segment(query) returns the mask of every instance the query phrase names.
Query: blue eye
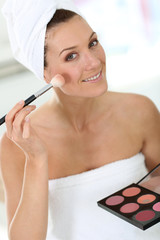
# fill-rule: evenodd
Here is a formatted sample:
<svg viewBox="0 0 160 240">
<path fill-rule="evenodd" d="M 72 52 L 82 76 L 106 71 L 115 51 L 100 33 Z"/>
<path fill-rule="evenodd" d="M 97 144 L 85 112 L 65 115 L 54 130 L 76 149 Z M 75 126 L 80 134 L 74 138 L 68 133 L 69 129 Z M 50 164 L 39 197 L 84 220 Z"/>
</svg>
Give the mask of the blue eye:
<svg viewBox="0 0 160 240">
<path fill-rule="evenodd" d="M 64 60 L 69 61 L 70 61 L 76 58 L 77 54 L 76 53 L 72 53 L 72 54 L 67 55 L 66 59 Z"/>
<path fill-rule="evenodd" d="M 98 45 L 98 41 L 99 40 L 95 39 L 89 43 L 89 47 L 93 47 L 97 45 Z"/>
</svg>

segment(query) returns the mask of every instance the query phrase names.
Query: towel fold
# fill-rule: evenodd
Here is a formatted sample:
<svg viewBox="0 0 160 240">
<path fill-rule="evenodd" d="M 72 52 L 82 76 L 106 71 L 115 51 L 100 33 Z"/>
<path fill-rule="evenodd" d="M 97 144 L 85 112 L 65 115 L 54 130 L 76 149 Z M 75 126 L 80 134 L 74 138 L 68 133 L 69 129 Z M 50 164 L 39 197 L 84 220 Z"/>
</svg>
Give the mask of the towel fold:
<svg viewBox="0 0 160 240">
<path fill-rule="evenodd" d="M 79 14 L 79 11 L 76 6 L 72 0 L 25 0 L 27 1 L 21 0 L 6 0 L 6 1 L 2 9 L 2 11 L 6 19 L 7 23 L 9 38 L 11 44 L 11 48 L 14 56 L 17 60 L 34 73 L 39 79 L 44 79 L 44 43 L 45 39 L 46 27 L 49 21 L 50 21 L 57 9 L 65 9 L 70 10 Z"/>
<path fill-rule="evenodd" d="M 130 158 L 117 161 L 98 168 L 93 170 L 67 177 L 49 181 L 49 224 L 47 240 L 108 240 L 143 240 L 141 239 L 150 240 L 152 239 L 159 240 L 160 232 L 160 228 L 158 224 L 145 231 L 145 232 L 139 229 L 123 220 L 97 206 L 97 201 L 141 179 L 147 172 L 144 155 L 139 153 Z"/>
</svg>

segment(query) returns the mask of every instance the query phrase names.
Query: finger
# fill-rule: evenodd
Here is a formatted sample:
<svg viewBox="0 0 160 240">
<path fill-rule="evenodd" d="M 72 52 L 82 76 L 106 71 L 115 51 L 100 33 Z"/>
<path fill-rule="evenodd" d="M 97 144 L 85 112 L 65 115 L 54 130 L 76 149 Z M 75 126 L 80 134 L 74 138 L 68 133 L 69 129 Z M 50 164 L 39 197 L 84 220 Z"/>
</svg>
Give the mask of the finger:
<svg viewBox="0 0 160 240">
<path fill-rule="evenodd" d="M 24 139 L 28 139 L 30 136 L 30 120 L 28 115 L 25 119 L 24 125 L 23 128 L 23 132 L 22 136 Z"/>
<path fill-rule="evenodd" d="M 22 136 L 23 128 L 24 121 L 27 116 L 28 115 L 37 107 L 34 105 L 29 105 L 31 106 L 27 106 L 24 108 L 19 112 L 14 120 L 13 125 L 13 135 L 17 135 L 18 137 Z"/>
<path fill-rule="evenodd" d="M 14 106 L 8 113 L 5 118 L 5 120 L 7 131 L 7 135 L 10 139 L 12 132 L 12 124 L 14 120 L 16 114 L 22 109 L 24 105 L 24 101 L 22 100 Z"/>
</svg>

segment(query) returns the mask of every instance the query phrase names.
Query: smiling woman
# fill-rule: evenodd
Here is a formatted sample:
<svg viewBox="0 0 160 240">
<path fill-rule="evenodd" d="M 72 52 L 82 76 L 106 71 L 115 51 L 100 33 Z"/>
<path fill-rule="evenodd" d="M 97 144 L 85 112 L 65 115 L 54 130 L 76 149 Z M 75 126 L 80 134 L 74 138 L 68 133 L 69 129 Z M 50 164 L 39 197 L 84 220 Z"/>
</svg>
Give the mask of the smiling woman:
<svg viewBox="0 0 160 240">
<path fill-rule="evenodd" d="M 103 49 L 101 45 L 98 40 L 97 34 L 93 31 L 86 21 L 80 16 L 70 11 L 61 10 L 57 10 L 56 13 L 49 23 L 47 29 L 45 45 L 45 49 L 44 72 L 45 80 L 49 83 L 51 78 L 58 73 L 65 77 L 65 85 L 61 90 L 67 95 L 79 97 L 95 97 L 100 95 L 104 93 L 107 89 L 106 73 L 105 60 L 105 54 Z M 90 86 L 91 83 L 98 83 L 93 85 Z M 79 30 L 77 33 L 77 27 Z M 58 88 L 56 91 L 58 92 Z"/>
<path fill-rule="evenodd" d="M 110 239 L 119 240 L 120 233 L 127 239 L 142 239 L 141 231 L 130 226 L 126 227 L 125 223 L 118 219 L 116 220 L 102 211 L 96 204 L 97 200 L 133 181 L 137 181 L 160 160 L 160 126 L 159 113 L 155 106 L 148 98 L 138 95 L 126 93 L 119 93 L 108 91 L 106 72 L 106 60 L 104 50 L 95 32 L 78 12 L 72 0 L 55 1 L 51 0 L 28 1 L 24 3 L 20 0 L 7 0 L 4 10 L 8 21 L 9 31 L 12 47 L 17 59 L 47 83 L 61 80 L 63 84 L 55 87 L 53 96 L 45 103 L 37 109 L 34 105 L 24 107 L 23 99 L 13 107 L 6 116 L 6 132 L 1 140 L 0 151 L 1 170 L 5 189 L 9 235 L 9 240 L 46 240 L 59 239 L 63 240 L 106 239 L 105 235 Z M 155 236 L 154 240 L 158 240 L 160 230 L 155 228 L 148 233 L 143 235 L 144 240 L 150 240 L 154 231 Z M 111 205 L 113 200 L 117 204 L 124 199 L 118 197 L 110 199 Z M 135 194 L 135 188 L 125 194 Z"/>
</svg>

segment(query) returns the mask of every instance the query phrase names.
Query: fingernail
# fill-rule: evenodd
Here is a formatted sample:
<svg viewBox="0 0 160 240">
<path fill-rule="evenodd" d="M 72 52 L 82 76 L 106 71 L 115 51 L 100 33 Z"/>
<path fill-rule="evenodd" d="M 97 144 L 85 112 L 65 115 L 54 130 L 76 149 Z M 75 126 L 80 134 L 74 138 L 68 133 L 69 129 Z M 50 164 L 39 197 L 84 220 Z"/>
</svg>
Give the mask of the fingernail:
<svg viewBox="0 0 160 240">
<path fill-rule="evenodd" d="M 22 99 L 19 103 L 21 105 L 24 103 Z"/>
<path fill-rule="evenodd" d="M 27 122 L 29 122 L 29 117 L 26 117 L 25 120 Z"/>
<path fill-rule="evenodd" d="M 32 109 L 29 107 L 28 107 L 24 110 L 29 111 Z"/>
</svg>

